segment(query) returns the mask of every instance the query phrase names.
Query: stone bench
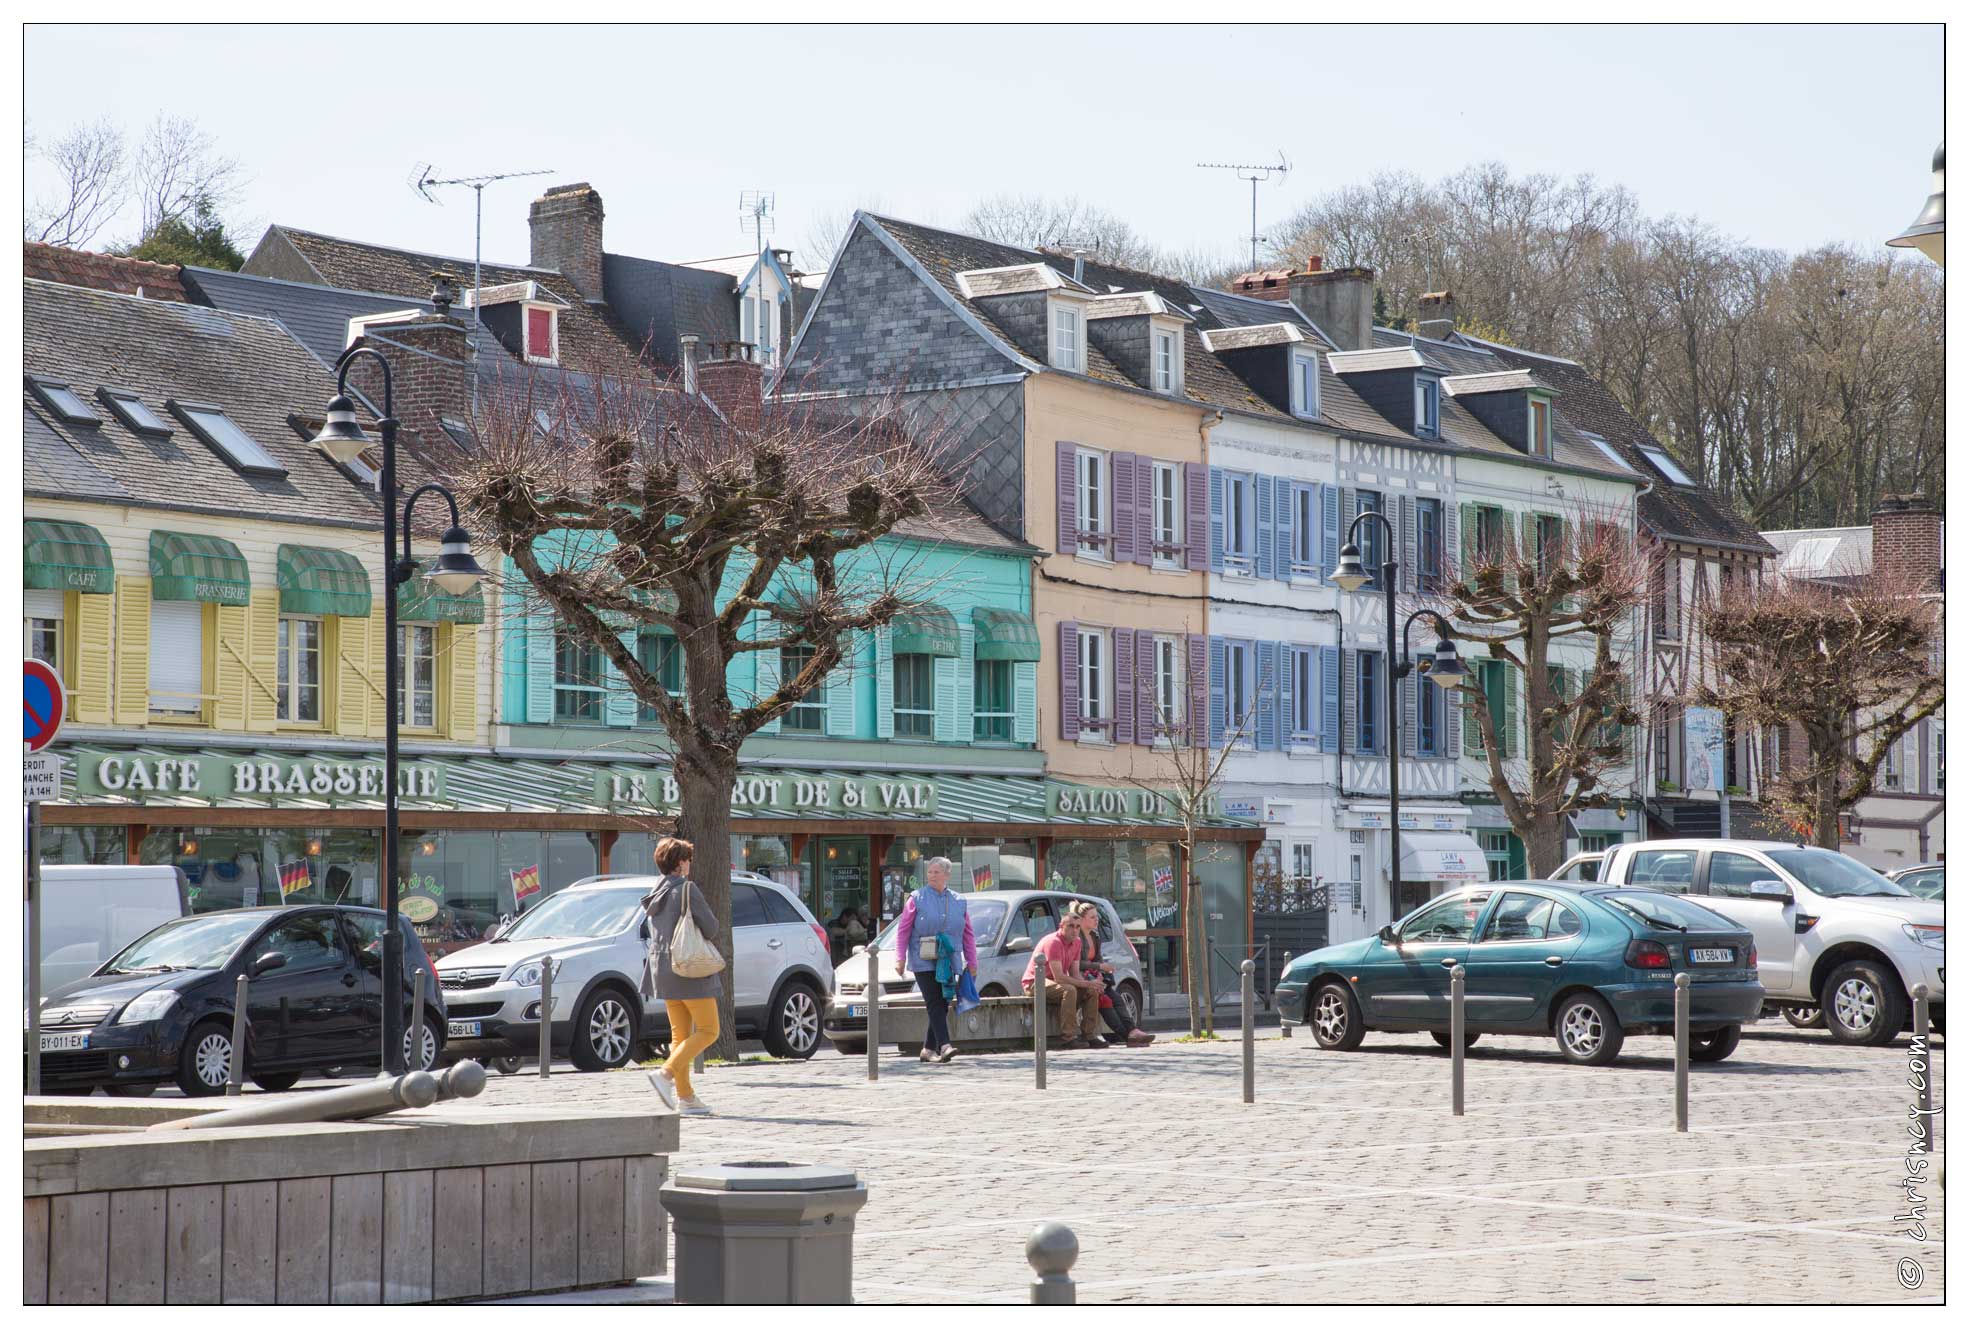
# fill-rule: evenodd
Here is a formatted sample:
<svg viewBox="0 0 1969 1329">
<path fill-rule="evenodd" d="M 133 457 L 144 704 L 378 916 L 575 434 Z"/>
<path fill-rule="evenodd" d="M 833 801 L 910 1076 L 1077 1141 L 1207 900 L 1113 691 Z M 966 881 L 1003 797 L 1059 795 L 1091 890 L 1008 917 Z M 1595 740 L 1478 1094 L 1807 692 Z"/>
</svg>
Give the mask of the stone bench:
<svg viewBox="0 0 1969 1329">
<path fill-rule="evenodd" d="M 953 1044 L 962 1052 L 984 1052 L 1030 1050 L 1033 1042 L 1031 998 L 1025 995 L 1013 997 L 990 997 L 982 999 L 979 1006 L 961 1015 L 951 1014 L 949 1021 Z M 920 1002 L 882 1006 L 879 1019 L 882 1042 L 897 1046 L 906 1055 L 917 1055 L 927 1034 L 927 1011 Z M 1060 1025 L 1060 1008 L 1056 1003 L 1047 1005 L 1049 1047 L 1065 1040 Z"/>
</svg>

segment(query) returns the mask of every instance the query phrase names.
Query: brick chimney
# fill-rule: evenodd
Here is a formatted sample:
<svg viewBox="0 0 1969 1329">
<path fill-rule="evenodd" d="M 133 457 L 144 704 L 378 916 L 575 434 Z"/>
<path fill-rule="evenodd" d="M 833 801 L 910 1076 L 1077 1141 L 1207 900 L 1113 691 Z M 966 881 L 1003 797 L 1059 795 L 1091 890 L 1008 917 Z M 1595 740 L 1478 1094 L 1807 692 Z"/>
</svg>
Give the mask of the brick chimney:
<svg viewBox="0 0 1969 1329">
<path fill-rule="evenodd" d="M 1894 579 L 1903 577 L 1925 589 L 1934 590 L 1941 586 L 1942 516 L 1932 501 L 1919 494 L 1885 496 L 1871 515 L 1874 570 Z"/>
<path fill-rule="evenodd" d="M 695 374 L 697 387 L 702 396 L 711 401 L 729 422 L 742 429 L 757 430 L 762 423 L 763 370 L 758 360 L 749 357 L 746 343 L 713 343 L 710 356 L 697 363 Z"/>
<path fill-rule="evenodd" d="M 449 298 L 457 295 L 456 281 L 447 273 L 434 274 L 434 296 L 441 310 L 399 322 L 372 325 L 362 341 L 383 354 L 391 369 L 392 408 L 402 434 L 428 446 L 449 445 L 438 424 L 439 418 L 468 421 L 474 354 L 463 323 L 449 313 Z M 380 409 L 382 402 L 382 376 L 372 362 L 364 358 L 351 369 L 351 380 Z"/>
<path fill-rule="evenodd" d="M 1287 284 L 1288 299 L 1333 340 L 1338 350 L 1349 351 L 1372 348 L 1375 271 L 1364 267 L 1325 268 L 1320 256 L 1311 256 L 1305 270 L 1292 273 Z"/>
<path fill-rule="evenodd" d="M 603 301 L 603 203 L 598 193 L 586 182 L 552 187 L 530 205 L 529 218 L 531 236 L 530 259 L 531 266 L 556 270 L 569 279 L 589 302 Z"/>
<path fill-rule="evenodd" d="M 1425 293 L 1418 298 L 1416 322 L 1418 335 L 1436 340 L 1447 340 L 1455 330 L 1457 315 L 1456 301 L 1452 292 L 1447 290 Z"/>
<path fill-rule="evenodd" d="M 1292 273 L 1290 269 L 1266 269 L 1244 273 L 1232 281 L 1230 290 L 1238 294 L 1257 299 L 1284 302 L 1288 300 L 1288 286 Z M 1320 261 L 1316 258 L 1312 261 L 1316 264 Z"/>
</svg>

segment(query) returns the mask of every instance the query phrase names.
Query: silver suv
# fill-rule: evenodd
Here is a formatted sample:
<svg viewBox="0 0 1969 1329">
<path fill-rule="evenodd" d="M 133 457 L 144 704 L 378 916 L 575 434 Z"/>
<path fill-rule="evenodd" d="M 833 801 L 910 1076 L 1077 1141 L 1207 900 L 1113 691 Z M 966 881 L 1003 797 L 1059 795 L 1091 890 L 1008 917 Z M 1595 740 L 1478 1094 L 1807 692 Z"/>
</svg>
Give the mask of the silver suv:
<svg viewBox="0 0 1969 1329">
<path fill-rule="evenodd" d="M 1070 902 L 1086 901 L 1095 905 L 1100 917 L 1099 935 L 1101 959 L 1114 967 L 1115 1002 L 1129 1025 L 1139 1021 L 1144 991 L 1140 962 L 1110 901 L 1066 892 L 1035 890 L 1002 890 L 960 893 L 968 908 L 979 959 L 977 984 L 981 998 L 1019 995 L 1031 952 L 1038 941 L 1057 930 L 1059 917 Z M 867 959 L 854 954 L 835 969 L 835 997 L 826 1010 L 825 1034 L 844 1055 L 867 1051 Z M 884 1005 L 922 1004 L 914 975 L 896 969 L 894 950 L 895 921 L 890 922 L 874 943 L 880 952 L 881 999 Z"/>
<path fill-rule="evenodd" d="M 542 961 L 554 961 L 551 1043 L 584 1071 L 611 1069 L 626 1064 L 642 1041 L 665 1042 L 669 1029 L 660 1001 L 645 1009 L 640 990 L 648 930 L 640 902 L 658 884 L 655 876 L 592 877 L 568 886 L 519 917 L 488 941 L 446 955 L 435 963 L 447 1005 L 447 1051 L 506 1061 L 538 1050 Z M 790 890 L 760 875 L 738 871 L 731 880 L 734 963 L 728 975 L 738 1036 L 759 1038 L 774 1056 L 805 1059 L 819 1048 L 821 1015 L 830 986 L 827 934 Z"/>
</svg>

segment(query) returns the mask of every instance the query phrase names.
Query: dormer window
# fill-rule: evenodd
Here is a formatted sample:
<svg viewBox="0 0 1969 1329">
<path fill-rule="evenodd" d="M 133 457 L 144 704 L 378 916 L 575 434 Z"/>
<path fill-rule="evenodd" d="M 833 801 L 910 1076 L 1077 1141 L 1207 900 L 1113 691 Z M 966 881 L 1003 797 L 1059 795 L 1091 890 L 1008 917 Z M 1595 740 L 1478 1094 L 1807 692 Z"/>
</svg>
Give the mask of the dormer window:
<svg viewBox="0 0 1969 1329">
<path fill-rule="evenodd" d="M 1049 362 L 1053 368 L 1075 373 L 1084 372 L 1084 327 L 1081 309 L 1061 301 L 1050 302 L 1050 323 Z"/>
<path fill-rule="evenodd" d="M 1319 378 L 1317 354 L 1293 354 L 1291 362 L 1291 395 L 1292 413 L 1302 418 L 1317 419 L 1320 413 Z"/>
<path fill-rule="evenodd" d="M 1418 375 L 1415 381 L 1415 419 L 1414 432 L 1417 437 L 1434 439 L 1439 436 L 1439 385 L 1436 378 Z"/>
<path fill-rule="evenodd" d="M 1174 330 L 1156 329 L 1153 334 L 1152 380 L 1155 392 L 1173 395 L 1179 391 L 1181 377 L 1181 346 L 1180 333 Z"/>
<path fill-rule="evenodd" d="M 1549 457 L 1552 451 L 1550 409 L 1550 402 L 1536 396 L 1529 398 L 1528 413 L 1528 439 L 1529 451 L 1536 456 Z"/>
<path fill-rule="evenodd" d="M 524 305 L 525 357 L 529 363 L 554 364 L 558 363 L 558 328 L 557 312 L 553 307 L 544 305 Z"/>
</svg>

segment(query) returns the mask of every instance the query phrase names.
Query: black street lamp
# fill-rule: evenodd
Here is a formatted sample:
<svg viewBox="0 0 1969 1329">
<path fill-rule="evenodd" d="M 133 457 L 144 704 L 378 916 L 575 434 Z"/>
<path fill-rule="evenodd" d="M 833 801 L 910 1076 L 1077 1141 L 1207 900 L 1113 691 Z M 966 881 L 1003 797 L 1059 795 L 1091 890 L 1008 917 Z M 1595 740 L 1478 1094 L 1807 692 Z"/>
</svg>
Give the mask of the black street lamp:
<svg viewBox="0 0 1969 1329">
<path fill-rule="evenodd" d="M 386 924 L 382 940 L 382 1067 L 387 1074 L 403 1074 L 407 1057 L 402 1007 L 403 963 L 398 866 L 399 702 L 398 587 L 410 580 L 419 566 L 412 553 L 412 512 L 417 499 L 432 491 L 445 497 L 452 523 L 442 536 L 439 555 L 424 576 L 449 595 L 468 593 L 486 576 L 471 552 L 469 535 L 460 524 L 456 498 L 440 484 L 426 484 L 409 494 L 402 511 L 402 549 L 398 550 L 395 476 L 397 421 L 393 415 L 391 368 L 386 357 L 372 348 L 360 345 L 347 350 L 337 362 L 337 394 L 328 405 L 324 425 L 312 442 L 337 463 L 348 464 L 370 446 L 346 391 L 349 368 L 359 356 L 374 358 L 383 376 L 382 418 L 378 421 L 383 455 L 379 486 L 384 518 L 385 556 L 385 818 L 382 854 Z"/>
<path fill-rule="evenodd" d="M 1391 913 L 1398 907 L 1401 896 L 1399 765 L 1401 749 L 1400 711 L 1396 684 L 1414 668 L 1407 658 L 1408 632 L 1417 618 L 1429 617 L 1438 625 L 1439 638 L 1427 676 L 1446 689 L 1457 686 L 1468 673 L 1456 653 L 1447 621 L 1435 610 L 1419 609 L 1410 615 L 1399 631 L 1401 654 L 1397 655 L 1396 587 L 1399 564 L 1391 555 L 1395 547 L 1395 530 L 1385 514 L 1368 508 L 1358 513 L 1349 527 L 1331 580 L 1344 591 L 1353 594 L 1369 584 L 1373 577 L 1363 564 L 1356 536 L 1362 522 L 1371 517 L 1380 523 L 1390 556 L 1381 565 L 1382 590 L 1385 596 L 1388 670 L 1386 688 L 1390 846 Z"/>
<path fill-rule="evenodd" d="M 1945 225 L 1945 145 L 1938 145 L 1932 159 L 1933 191 L 1920 214 L 1903 232 L 1886 242 L 1889 246 L 1915 248 L 1939 266 L 1943 266 Z"/>
</svg>

